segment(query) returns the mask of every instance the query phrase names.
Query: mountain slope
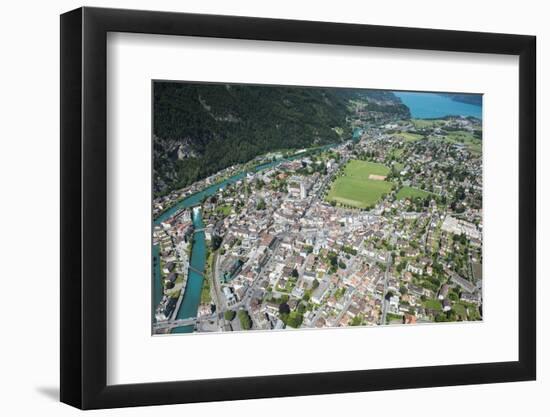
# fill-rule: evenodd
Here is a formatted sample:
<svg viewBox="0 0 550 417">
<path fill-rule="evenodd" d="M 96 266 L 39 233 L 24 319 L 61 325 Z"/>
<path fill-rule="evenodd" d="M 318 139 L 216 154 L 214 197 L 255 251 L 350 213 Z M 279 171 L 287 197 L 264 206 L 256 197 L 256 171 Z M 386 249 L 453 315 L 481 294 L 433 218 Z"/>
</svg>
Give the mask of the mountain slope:
<svg viewBox="0 0 550 417">
<path fill-rule="evenodd" d="M 208 84 L 196 84 L 165 82 L 156 82 L 154 86 L 154 155 L 155 195 L 174 188 L 184 186 L 233 164 L 247 161 L 260 154 L 277 149 L 306 147 L 337 142 L 342 139 L 333 128 L 347 128 L 346 117 L 348 113 L 346 97 L 330 89 Z"/>
<path fill-rule="evenodd" d="M 187 185 L 234 164 L 248 161 L 259 155 L 275 150 L 308 147 L 339 142 L 352 136 L 349 118 L 354 112 L 349 105 L 350 100 L 369 101 L 369 109 L 380 112 L 393 112 L 397 109 L 407 117 L 408 111 L 392 93 L 373 90 L 215 84 L 208 84 L 158 81 L 154 83 L 154 119 L 153 123 L 154 175 L 154 194 L 158 196 Z"/>
</svg>

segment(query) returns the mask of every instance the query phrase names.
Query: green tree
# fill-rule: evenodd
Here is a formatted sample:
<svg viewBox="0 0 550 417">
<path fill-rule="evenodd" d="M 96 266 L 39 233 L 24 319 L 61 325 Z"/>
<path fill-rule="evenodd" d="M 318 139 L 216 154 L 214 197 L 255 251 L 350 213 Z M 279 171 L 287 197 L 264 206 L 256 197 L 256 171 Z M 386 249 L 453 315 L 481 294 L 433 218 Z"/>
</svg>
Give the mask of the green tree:
<svg viewBox="0 0 550 417">
<path fill-rule="evenodd" d="M 259 210 L 264 210 L 266 207 L 266 203 L 264 199 L 262 198 L 260 198 L 256 206 L 256 209 Z"/>
<path fill-rule="evenodd" d="M 288 314 L 290 313 L 290 309 L 289 305 L 285 302 L 279 305 L 279 314 L 283 315 L 284 314 Z"/>
<path fill-rule="evenodd" d="M 356 316 L 352 319 L 351 324 L 351 326 L 360 326 L 362 323 L 362 317 L 360 316 Z"/>
<path fill-rule="evenodd" d="M 235 317 L 236 316 L 236 312 L 232 310 L 226 310 L 224 314 L 224 319 L 228 321 L 232 321 Z"/>
<path fill-rule="evenodd" d="M 287 322 L 286 324 L 291 327 L 296 328 L 300 327 L 303 321 L 303 314 L 297 311 L 292 311 L 288 316 Z"/>
<path fill-rule="evenodd" d="M 252 326 L 252 321 L 247 311 L 245 310 L 241 310 L 238 312 L 238 316 L 241 326 L 242 330 L 250 330 Z"/>
<path fill-rule="evenodd" d="M 211 244 L 212 250 L 216 251 L 220 247 L 223 240 L 223 239 L 221 236 L 217 235 L 213 235 L 212 237 Z"/>
</svg>

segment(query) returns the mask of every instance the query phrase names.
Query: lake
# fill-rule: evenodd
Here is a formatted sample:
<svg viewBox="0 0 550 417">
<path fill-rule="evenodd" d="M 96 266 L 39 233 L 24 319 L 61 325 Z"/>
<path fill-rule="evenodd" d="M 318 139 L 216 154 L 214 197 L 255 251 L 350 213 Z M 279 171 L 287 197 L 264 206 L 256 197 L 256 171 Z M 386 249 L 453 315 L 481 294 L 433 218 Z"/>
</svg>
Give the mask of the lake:
<svg viewBox="0 0 550 417">
<path fill-rule="evenodd" d="M 448 97 L 440 95 L 436 93 L 410 92 L 393 92 L 410 110 L 412 118 L 424 119 L 439 118 L 446 116 L 472 116 L 482 119 L 482 106 L 456 101 Z"/>
</svg>

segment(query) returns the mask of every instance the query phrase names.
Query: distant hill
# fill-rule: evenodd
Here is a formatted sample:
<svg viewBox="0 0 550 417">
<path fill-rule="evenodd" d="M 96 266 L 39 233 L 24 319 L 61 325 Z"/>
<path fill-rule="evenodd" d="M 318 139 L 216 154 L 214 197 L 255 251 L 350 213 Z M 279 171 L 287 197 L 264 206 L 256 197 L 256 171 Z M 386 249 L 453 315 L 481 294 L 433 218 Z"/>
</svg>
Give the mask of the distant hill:
<svg viewBox="0 0 550 417">
<path fill-rule="evenodd" d="M 482 104 L 482 95 L 480 94 L 464 94 L 446 93 L 442 93 L 439 95 L 444 96 L 450 98 L 455 101 L 470 104 L 481 106 Z"/>
<path fill-rule="evenodd" d="M 166 82 L 155 82 L 153 110 L 154 188 L 155 197 L 177 188 L 185 186 L 234 164 L 246 162 L 261 154 L 280 149 L 299 148 L 339 142 L 352 136 L 348 118 L 351 114 L 349 99 L 366 99 L 372 96 L 373 106 L 381 107 L 379 111 L 392 111 L 394 105 L 402 106 L 392 93 L 365 90 L 239 85 Z"/>
</svg>

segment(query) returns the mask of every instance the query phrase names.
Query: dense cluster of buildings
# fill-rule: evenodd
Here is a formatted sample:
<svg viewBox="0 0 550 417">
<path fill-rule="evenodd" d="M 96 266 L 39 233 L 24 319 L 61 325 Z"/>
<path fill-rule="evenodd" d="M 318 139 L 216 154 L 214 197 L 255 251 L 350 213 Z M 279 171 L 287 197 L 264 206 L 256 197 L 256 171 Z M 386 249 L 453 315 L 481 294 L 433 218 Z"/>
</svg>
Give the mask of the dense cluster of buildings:
<svg viewBox="0 0 550 417">
<path fill-rule="evenodd" d="M 155 318 L 158 322 L 175 318 L 184 293 L 187 281 L 189 262 L 188 246 L 192 236 L 193 228 L 189 211 L 182 210 L 167 221 L 154 226 L 153 235 L 153 246 L 158 253 L 153 258 L 153 277 L 157 292 L 159 292 L 160 300 L 155 307 Z"/>
<path fill-rule="evenodd" d="M 205 279 L 210 280 L 214 308 L 200 310 L 210 321 L 204 326 L 197 324 L 196 330 L 243 330 L 239 316 L 224 313 L 244 311 L 250 319 L 252 329 L 311 328 L 398 323 L 408 324 L 439 321 L 481 320 L 482 259 L 481 156 L 466 146 L 446 140 L 446 132 L 458 130 L 469 132 L 480 127 L 474 119 L 450 118 L 439 124 L 419 129 L 410 122 L 365 125 L 360 141 L 350 141 L 327 150 L 295 158 L 245 176 L 240 180 L 221 189 L 201 203 L 206 236 L 215 257 Z M 154 227 L 154 242 L 159 245 L 164 294 L 157 311 L 157 320 L 169 320 L 184 290 L 188 256 L 186 249 L 192 225 L 188 210 L 184 210 L 166 222 Z M 370 210 L 349 209 L 328 203 L 325 197 L 334 177 L 350 159 L 362 159 L 381 163 L 392 169 L 387 179 L 397 186 Z M 217 178 L 210 178 L 193 187 L 155 201 L 155 211 L 164 210 L 173 200 L 209 185 Z M 400 187 L 410 187 L 423 191 L 417 196 L 398 198 Z M 411 135 L 422 135 L 422 139 L 410 140 Z M 217 319 L 210 316 L 210 311 L 217 311 Z"/>
</svg>

